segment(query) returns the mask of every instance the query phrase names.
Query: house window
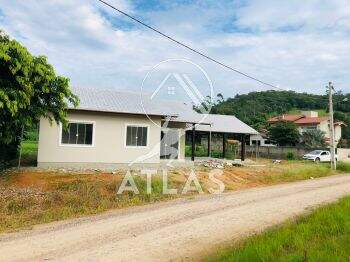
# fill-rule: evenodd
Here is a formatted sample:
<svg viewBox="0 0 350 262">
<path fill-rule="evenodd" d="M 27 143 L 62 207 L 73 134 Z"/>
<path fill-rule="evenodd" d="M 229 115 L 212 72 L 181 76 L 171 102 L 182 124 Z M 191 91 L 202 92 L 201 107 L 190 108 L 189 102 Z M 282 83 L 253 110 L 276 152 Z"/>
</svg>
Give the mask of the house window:
<svg viewBox="0 0 350 262">
<path fill-rule="evenodd" d="M 148 126 L 136 126 L 128 125 L 126 129 L 126 146 L 135 147 L 146 147 L 147 145 Z"/>
<path fill-rule="evenodd" d="M 74 145 L 92 145 L 93 135 L 93 124 L 91 123 L 82 123 L 70 122 L 68 125 L 67 129 L 62 129 L 61 144 Z"/>
<path fill-rule="evenodd" d="M 315 125 L 311 126 L 307 126 L 302 128 L 302 132 L 304 132 L 312 130 L 317 130 L 317 126 Z"/>
</svg>

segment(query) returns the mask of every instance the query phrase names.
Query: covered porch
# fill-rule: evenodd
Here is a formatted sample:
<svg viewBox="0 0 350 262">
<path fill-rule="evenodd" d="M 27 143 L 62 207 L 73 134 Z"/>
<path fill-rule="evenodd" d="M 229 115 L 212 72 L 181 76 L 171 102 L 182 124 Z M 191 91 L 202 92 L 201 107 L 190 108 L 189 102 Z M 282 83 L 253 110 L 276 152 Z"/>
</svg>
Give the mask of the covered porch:
<svg viewBox="0 0 350 262">
<path fill-rule="evenodd" d="M 186 131 L 186 150 L 185 154 L 187 159 L 191 159 L 193 161 L 205 158 L 237 159 L 244 161 L 246 157 L 246 152 L 245 147 L 250 135 L 242 133 L 212 132 L 195 130 L 196 128 L 191 129 Z"/>
<path fill-rule="evenodd" d="M 197 124 L 193 123 L 187 126 L 186 135 L 186 150 L 185 155 L 193 161 L 198 157 L 202 158 L 203 157 L 229 159 L 239 159 L 244 162 L 246 155 L 246 145 L 249 141 L 251 135 L 256 135 L 258 132 L 232 115 L 221 115 L 209 114 L 204 120 L 211 124 Z"/>
</svg>

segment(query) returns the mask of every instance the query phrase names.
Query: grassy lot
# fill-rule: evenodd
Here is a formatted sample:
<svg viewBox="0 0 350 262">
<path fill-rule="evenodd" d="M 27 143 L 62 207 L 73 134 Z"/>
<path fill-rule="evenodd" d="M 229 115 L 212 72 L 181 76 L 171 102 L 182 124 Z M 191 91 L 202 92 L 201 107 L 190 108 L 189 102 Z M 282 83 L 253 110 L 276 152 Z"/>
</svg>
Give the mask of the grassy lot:
<svg viewBox="0 0 350 262">
<path fill-rule="evenodd" d="M 220 250 L 215 254 L 209 257 L 204 259 L 204 261 L 350 261 L 350 197 L 347 197 L 334 204 L 332 204 L 319 208 L 310 215 L 302 217 L 294 221 L 290 221 L 280 226 L 271 229 L 260 235 L 253 236 L 226 249 Z"/>
<path fill-rule="evenodd" d="M 159 174 L 152 179 L 152 194 L 146 194 L 146 179 L 138 174 L 133 176 L 141 194 L 136 195 L 131 192 L 126 192 L 120 196 L 116 193 L 125 173 L 121 172 L 115 174 L 91 171 L 91 172 L 80 173 L 52 171 L 35 171 L 27 170 L 9 172 L 0 176 L 0 232 L 10 231 L 31 226 L 36 224 L 100 213 L 107 210 L 145 204 L 183 196 L 184 195 L 162 195 L 162 179 Z M 284 161 L 277 165 L 268 160 L 261 160 L 257 166 L 245 167 L 226 167 L 219 178 L 225 185 L 225 190 L 236 190 L 279 183 L 319 177 L 336 174 L 329 169 L 329 165 L 323 164 L 306 163 L 298 161 Z M 169 187 L 176 188 L 181 191 L 191 170 L 178 168 L 169 172 Z M 199 165 L 196 169 L 196 174 L 204 192 L 208 194 L 208 188 L 218 188 L 208 177 L 210 169 Z"/>
<path fill-rule="evenodd" d="M 21 166 L 34 166 L 36 165 L 37 157 L 38 146 L 38 142 L 33 140 L 26 140 L 22 142 L 22 149 Z M 13 165 L 16 166 L 18 162 L 18 159 L 17 159 L 13 161 Z"/>
<path fill-rule="evenodd" d="M 22 155 L 25 156 L 32 155 L 36 155 L 37 153 L 38 147 L 38 143 L 37 141 L 33 141 L 27 140 L 22 142 Z"/>
<path fill-rule="evenodd" d="M 0 232 L 11 231 L 14 229 L 29 227 L 35 224 L 48 222 L 86 215 L 99 213 L 109 209 L 118 208 L 154 202 L 163 199 L 168 199 L 172 196 L 161 195 L 162 185 L 162 181 L 159 177 L 152 180 L 152 194 L 146 194 L 146 181 L 138 176 L 134 178 L 140 192 L 137 196 L 128 192 L 122 195 L 116 195 L 117 189 L 120 184 L 122 179 L 122 175 L 102 174 L 68 174 L 49 172 L 22 172 L 18 173 L 7 174 L 0 179 Z"/>
</svg>

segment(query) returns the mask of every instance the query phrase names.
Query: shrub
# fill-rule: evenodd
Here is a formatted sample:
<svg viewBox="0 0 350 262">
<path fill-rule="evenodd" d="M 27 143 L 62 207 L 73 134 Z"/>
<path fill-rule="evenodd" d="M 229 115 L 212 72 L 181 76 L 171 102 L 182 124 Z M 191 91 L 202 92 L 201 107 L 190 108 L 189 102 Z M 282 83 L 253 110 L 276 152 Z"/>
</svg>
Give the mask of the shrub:
<svg viewBox="0 0 350 262">
<path fill-rule="evenodd" d="M 8 167 L 10 161 L 16 159 L 17 157 L 18 152 L 19 140 L 15 140 L 9 144 L 0 143 L 0 171 Z"/>
<path fill-rule="evenodd" d="M 287 151 L 286 158 L 289 160 L 295 160 L 296 158 L 294 152 L 290 151 L 288 153 Z"/>
<path fill-rule="evenodd" d="M 350 172 L 350 163 L 342 162 L 338 162 L 337 165 L 337 170 L 346 172 Z"/>
</svg>

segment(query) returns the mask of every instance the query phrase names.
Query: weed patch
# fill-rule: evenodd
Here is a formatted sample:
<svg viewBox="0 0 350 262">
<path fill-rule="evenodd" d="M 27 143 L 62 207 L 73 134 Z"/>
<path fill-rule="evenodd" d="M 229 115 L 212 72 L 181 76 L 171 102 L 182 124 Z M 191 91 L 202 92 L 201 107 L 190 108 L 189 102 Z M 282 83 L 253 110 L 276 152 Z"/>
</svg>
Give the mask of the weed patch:
<svg viewBox="0 0 350 262">
<path fill-rule="evenodd" d="M 294 221 L 290 221 L 259 235 L 253 236 L 239 243 L 228 249 L 220 250 L 215 254 L 204 259 L 206 261 L 348 261 L 350 257 L 350 197 L 347 197 L 334 204 L 327 205 L 316 210 L 311 215 L 302 217 Z"/>
</svg>

